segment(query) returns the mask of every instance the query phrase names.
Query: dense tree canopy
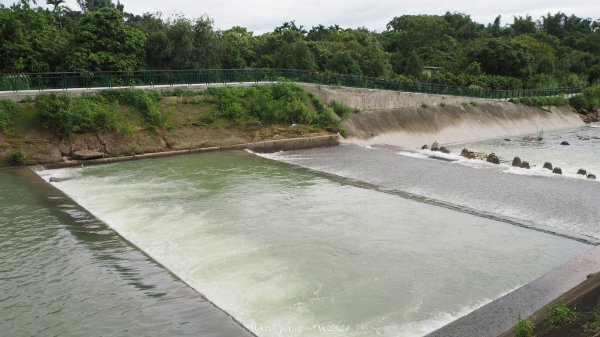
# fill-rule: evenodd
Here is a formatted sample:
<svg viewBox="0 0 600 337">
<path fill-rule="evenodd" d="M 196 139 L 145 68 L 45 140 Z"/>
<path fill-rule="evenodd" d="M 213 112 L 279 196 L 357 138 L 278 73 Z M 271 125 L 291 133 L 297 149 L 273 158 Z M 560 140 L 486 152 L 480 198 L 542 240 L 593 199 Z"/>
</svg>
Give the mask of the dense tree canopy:
<svg viewBox="0 0 600 337">
<path fill-rule="evenodd" d="M 42 1 L 23 1 L 10 7 L 0 6 L 0 72 L 9 73 L 74 71 L 79 72 L 147 70 L 156 69 L 236 69 L 253 67 L 290 68 L 377 77 L 389 77 L 438 83 L 495 88 L 542 87 L 588 85 L 600 80 L 600 21 L 562 13 L 548 14 L 536 20 L 530 16 L 512 18 L 512 23 L 504 24 L 500 16 L 491 24 L 486 26 L 472 20 L 467 14 L 449 12 L 444 15 L 404 15 L 393 18 L 383 33 L 373 32 L 365 28 L 347 29 L 336 25 L 328 27 L 321 25 L 308 29 L 293 22 L 287 22 L 269 32 L 257 35 L 243 27 L 234 27 L 224 31 L 215 29 L 212 20 L 205 16 L 195 19 L 180 16 L 164 19 L 158 14 L 135 15 L 127 13 L 121 4 L 112 0 L 77 0 L 78 9 L 68 8 L 64 0 L 47 0 L 48 10 L 37 5 Z M 424 76 L 423 68 L 429 66 L 442 70 Z"/>
</svg>

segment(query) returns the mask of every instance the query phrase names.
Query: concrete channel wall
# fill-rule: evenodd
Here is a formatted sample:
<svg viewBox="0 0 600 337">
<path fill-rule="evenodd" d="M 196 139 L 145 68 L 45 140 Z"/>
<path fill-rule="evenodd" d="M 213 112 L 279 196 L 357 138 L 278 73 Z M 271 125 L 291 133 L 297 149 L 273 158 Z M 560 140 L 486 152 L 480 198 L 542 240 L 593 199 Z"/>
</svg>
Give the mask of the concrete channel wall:
<svg viewBox="0 0 600 337">
<path fill-rule="evenodd" d="M 588 280 L 588 276 L 600 272 L 600 247 L 597 246 L 533 281 L 455 321 L 426 336 L 427 337 L 509 337 L 514 335 L 511 330 L 519 317 L 528 317 L 536 313 L 540 314 L 544 307 L 554 304 L 563 297 L 566 303 L 571 303 L 586 291 L 585 289 L 596 287 L 599 281 L 598 277 Z"/>
<path fill-rule="evenodd" d="M 484 139 L 512 137 L 560 129 L 578 127 L 584 124 L 580 117 L 569 106 L 551 107 L 535 107 L 512 103 L 507 101 L 454 96 L 412 93 L 380 90 L 339 87 L 330 87 L 308 84 L 301 84 L 304 88 L 328 104 L 335 101 L 360 110 L 343 123 L 348 135 L 345 141 L 361 145 L 376 145 L 381 144 L 392 145 L 410 149 L 419 148 L 424 144 L 431 144 L 434 140 L 442 144 L 460 143 Z"/>
<path fill-rule="evenodd" d="M 218 146 L 216 147 L 205 147 L 182 150 L 147 153 L 136 155 L 116 157 L 103 158 L 88 160 L 71 160 L 47 164 L 45 167 L 50 169 L 55 168 L 71 167 L 85 165 L 95 165 L 118 162 L 153 158 L 186 154 L 217 151 L 240 150 L 248 150 L 259 153 L 268 153 L 311 148 L 337 146 L 339 143 L 338 135 L 326 135 L 265 141 L 250 143 Z"/>
</svg>

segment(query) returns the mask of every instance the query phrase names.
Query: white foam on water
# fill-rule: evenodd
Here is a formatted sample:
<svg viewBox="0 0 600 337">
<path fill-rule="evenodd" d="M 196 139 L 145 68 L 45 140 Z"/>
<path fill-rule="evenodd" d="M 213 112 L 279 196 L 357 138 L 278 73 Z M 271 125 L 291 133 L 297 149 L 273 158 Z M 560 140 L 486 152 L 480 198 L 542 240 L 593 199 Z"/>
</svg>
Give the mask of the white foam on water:
<svg viewBox="0 0 600 337">
<path fill-rule="evenodd" d="M 397 154 L 408 157 L 414 158 L 425 159 L 430 157 L 428 155 L 419 152 L 407 151 L 401 151 L 397 153 Z"/>
<path fill-rule="evenodd" d="M 528 176 L 540 176 L 558 178 L 567 178 L 585 180 L 592 182 L 600 182 L 600 180 L 592 179 L 587 179 L 587 176 L 575 173 L 577 170 L 572 167 L 563 170 L 563 175 L 555 174 L 539 165 L 532 166 L 530 169 L 515 167 L 505 163 L 497 164 L 489 163 L 480 159 L 471 159 L 455 154 L 447 154 L 435 151 L 427 150 L 418 150 L 414 151 L 401 151 L 396 153 L 400 155 L 413 158 L 439 160 L 445 160 L 449 162 L 471 167 L 476 168 L 499 168 L 503 173 Z M 279 156 L 270 158 L 276 160 L 288 160 L 284 156 L 280 155 Z M 587 172 L 589 173 L 596 174 L 593 172 Z"/>
<path fill-rule="evenodd" d="M 505 173 L 517 175 L 532 176 L 539 176 L 557 178 L 564 178 L 584 180 L 592 182 L 598 182 L 598 180 L 592 179 L 588 179 L 586 175 L 576 174 L 570 173 L 556 174 L 549 170 L 539 166 L 533 167 L 529 169 L 522 168 L 516 167 L 508 166 L 502 171 Z"/>
</svg>

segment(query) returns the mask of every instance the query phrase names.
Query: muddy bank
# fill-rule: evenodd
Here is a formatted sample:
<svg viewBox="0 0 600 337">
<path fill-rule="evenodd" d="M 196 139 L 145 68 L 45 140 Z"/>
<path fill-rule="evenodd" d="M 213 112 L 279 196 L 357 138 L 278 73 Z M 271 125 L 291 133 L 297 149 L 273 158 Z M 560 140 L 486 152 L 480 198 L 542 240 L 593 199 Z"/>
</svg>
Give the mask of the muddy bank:
<svg viewBox="0 0 600 337">
<path fill-rule="evenodd" d="M 552 107 L 534 107 L 505 101 L 453 96 L 397 92 L 392 91 L 304 85 L 305 90 L 311 92 L 327 103 L 336 101 L 361 110 L 343 123 L 348 135 L 347 141 L 362 145 L 388 144 L 408 148 L 419 148 L 423 145 L 437 141 L 441 144 L 447 144 L 485 139 L 516 136 L 560 129 L 577 127 L 584 124 L 581 117 L 568 106 Z"/>
</svg>

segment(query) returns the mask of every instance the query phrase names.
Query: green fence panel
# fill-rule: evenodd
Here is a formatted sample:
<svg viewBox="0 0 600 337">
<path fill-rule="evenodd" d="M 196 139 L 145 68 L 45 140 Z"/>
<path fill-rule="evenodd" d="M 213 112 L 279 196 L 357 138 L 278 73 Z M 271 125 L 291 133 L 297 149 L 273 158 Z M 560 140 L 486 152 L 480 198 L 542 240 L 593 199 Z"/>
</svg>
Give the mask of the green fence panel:
<svg viewBox="0 0 600 337">
<path fill-rule="evenodd" d="M 147 71 L 125 72 L 69 73 L 4 74 L 0 76 L 0 91 L 40 90 L 51 89 L 92 88 L 131 86 L 167 86 L 178 85 L 255 82 L 274 82 L 281 78 L 291 81 L 319 84 L 365 88 L 369 88 L 448 95 L 453 95 L 482 98 L 503 99 L 538 96 L 574 95 L 583 92 L 584 87 L 532 89 L 517 89 L 501 90 L 465 87 L 406 81 L 350 75 L 346 75 L 305 70 L 277 69 L 200 69 L 187 71 Z"/>
</svg>

